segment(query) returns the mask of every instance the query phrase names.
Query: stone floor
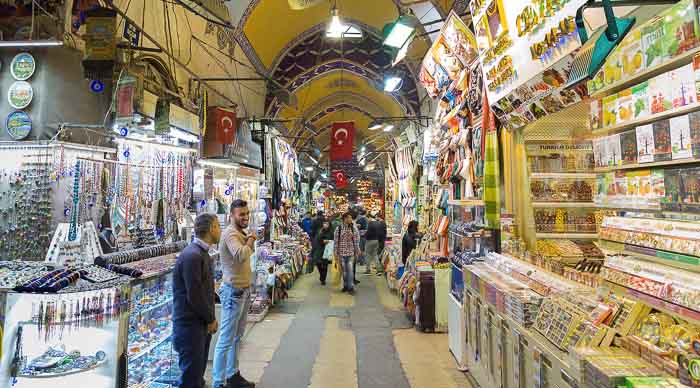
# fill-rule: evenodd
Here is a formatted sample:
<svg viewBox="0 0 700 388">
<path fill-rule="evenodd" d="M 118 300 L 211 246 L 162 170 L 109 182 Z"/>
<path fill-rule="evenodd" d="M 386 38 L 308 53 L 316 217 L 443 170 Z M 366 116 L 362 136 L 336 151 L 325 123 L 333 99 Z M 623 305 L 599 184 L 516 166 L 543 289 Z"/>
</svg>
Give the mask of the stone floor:
<svg viewBox="0 0 700 388">
<path fill-rule="evenodd" d="M 403 312 L 398 298 L 389 291 L 383 278 L 372 275 L 360 275 L 358 270 L 359 285 L 355 296 L 342 293 L 335 287 L 321 286 L 316 274 L 303 275 L 289 292 L 289 299 L 272 309 L 264 321 L 250 326 L 243 343 L 240 361 L 242 375 L 256 383 L 259 388 L 473 388 L 467 377 L 456 369 L 456 364 L 448 349 L 447 335 L 443 333 L 432 334 L 420 333 L 413 328 Z M 210 383 L 211 363 L 206 373 Z"/>
</svg>

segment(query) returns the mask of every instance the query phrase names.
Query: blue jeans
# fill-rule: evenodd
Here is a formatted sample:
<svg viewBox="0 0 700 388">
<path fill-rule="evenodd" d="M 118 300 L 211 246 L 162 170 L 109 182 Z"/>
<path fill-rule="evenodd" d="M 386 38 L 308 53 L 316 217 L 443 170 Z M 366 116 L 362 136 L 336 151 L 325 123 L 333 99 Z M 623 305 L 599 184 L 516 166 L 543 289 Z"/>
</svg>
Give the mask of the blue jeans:
<svg viewBox="0 0 700 388">
<path fill-rule="evenodd" d="M 221 319 L 219 327 L 219 335 L 214 354 L 212 379 L 214 388 L 226 384 L 226 381 L 239 372 L 239 359 L 240 343 L 246 328 L 248 310 L 250 302 L 249 300 L 250 290 L 246 289 L 235 288 L 228 284 L 224 283 L 219 290 L 222 308 Z"/>
<path fill-rule="evenodd" d="M 354 290 L 354 276 L 353 272 L 354 262 L 354 256 L 342 256 L 342 261 L 341 266 L 342 264 L 343 284 L 343 288 L 349 290 Z"/>
</svg>

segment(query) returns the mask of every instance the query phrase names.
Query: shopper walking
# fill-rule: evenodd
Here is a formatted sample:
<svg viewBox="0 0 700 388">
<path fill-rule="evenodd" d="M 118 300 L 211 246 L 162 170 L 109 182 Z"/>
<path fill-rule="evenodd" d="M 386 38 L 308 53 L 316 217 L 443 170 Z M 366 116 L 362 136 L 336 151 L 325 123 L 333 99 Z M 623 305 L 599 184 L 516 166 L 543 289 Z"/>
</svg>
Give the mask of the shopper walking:
<svg viewBox="0 0 700 388">
<path fill-rule="evenodd" d="M 402 259 L 404 266 L 406 263 L 408 258 L 413 250 L 417 247 L 418 241 L 422 236 L 418 233 L 418 229 L 419 225 L 418 222 L 414 220 L 409 222 L 406 232 L 402 240 Z"/>
<path fill-rule="evenodd" d="M 313 222 L 312 215 L 310 211 L 307 211 L 301 222 L 301 226 L 304 231 L 306 232 L 309 237 L 309 239 L 313 240 L 312 231 L 313 233 Z"/>
<path fill-rule="evenodd" d="M 334 238 L 333 232 L 329 221 L 325 221 L 313 242 L 312 247 L 312 261 L 318 269 L 319 273 L 319 278 L 322 285 L 326 285 L 327 272 L 330 261 L 325 258 L 324 254 L 327 244 L 332 243 Z"/>
<path fill-rule="evenodd" d="M 370 274 L 371 270 L 371 264 L 375 262 L 377 275 L 382 275 L 384 270 L 381 255 L 387 235 L 387 230 L 386 225 L 382 220 L 377 217 L 376 213 L 371 213 L 369 219 L 366 240 L 365 253 L 367 262 L 366 267 L 365 274 Z"/>
<path fill-rule="evenodd" d="M 213 366 L 213 388 L 244 388 L 255 387 L 254 383 L 248 381 L 241 376 L 239 368 L 240 343 L 244 333 L 247 321 L 247 315 L 250 303 L 250 288 L 252 280 L 252 274 L 250 258 L 253 253 L 256 236 L 248 234 L 247 229 L 249 224 L 250 212 L 246 201 L 238 199 L 233 201 L 230 207 L 230 224 L 224 231 L 219 247 L 219 251 L 223 274 L 223 283 L 219 291 L 222 306 L 221 319 L 221 331 L 216 345 Z"/>
<path fill-rule="evenodd" d="M 360 253 L 359 243 L 360 239 L 359 232 L 353 221 L 352 215 L 348 212 L 343 215 L 343 222 L 336 230 L 334 234 L 334 248 L 336 257 L 340 259 L 343 276 L 343 287 L 342 291 L 354 294 L 354 277 L 353 270 L 356 261 Z"/>
<path fill-rule="evenodd" d="M 313 220 L 312 225 L 312 232 L 310 238 L 312 241 L 316 236 L 316 235 L 320 229 L 326 219 L 323 211 L 318 211 L 316 216 Z"/>
<path fill-rule="evenodd" d="M 206 213 L 198 216 L 195 220 L 194 230 L 196 238 L 178 255 L 173 274 L 173 337 L 174 347 L 179 355 L 178 361 L 181 372 L 179 383 L 179 388 L 205 388 L 204 378 L 212 333 L 216 332 L 218 327 L 214 309 L 215 304 L 214 281 L 211 258 L 208 253 L 210 247 L 218 243 L 220 239 L 221 232 L 218 220 L 215 215 Z"/>
</svg>

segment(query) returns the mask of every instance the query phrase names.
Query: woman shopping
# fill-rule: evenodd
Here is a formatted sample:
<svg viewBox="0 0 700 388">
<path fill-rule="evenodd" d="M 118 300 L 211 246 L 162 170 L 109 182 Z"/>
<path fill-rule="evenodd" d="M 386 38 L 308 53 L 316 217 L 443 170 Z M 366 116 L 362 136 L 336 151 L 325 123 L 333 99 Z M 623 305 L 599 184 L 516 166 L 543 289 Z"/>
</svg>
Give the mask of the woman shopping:
<svg viewBox="0 0 700 388">
<path fill-rule="evenodd" d="M 312 263 L 314 263 L 318 269 L 321 284 L 325 286 L 328 269 L 330 261 L 328 256 L 323 254 L 326 250 L 328 244 L 333 243 L 333 234 L 330 222 L 326 220 L 322 224 L 321 228 L 317 233 L 313 240 L 311 257 L 312 255 Z"/>
<path fill-rule="evenodd" d="M 343 215 L 342 222 L 340 226 L 335 230 L 334 237 L 334 248 L 336 257 L 341 263 L 343 279 L 343 287 L 342 291 L 354 294 L 354 280 L 353 269 L 354 263 L 360 255 L 360 236 L 357 227 L 354 225 L 352 215 L 348 212 Z"/>
</svg>

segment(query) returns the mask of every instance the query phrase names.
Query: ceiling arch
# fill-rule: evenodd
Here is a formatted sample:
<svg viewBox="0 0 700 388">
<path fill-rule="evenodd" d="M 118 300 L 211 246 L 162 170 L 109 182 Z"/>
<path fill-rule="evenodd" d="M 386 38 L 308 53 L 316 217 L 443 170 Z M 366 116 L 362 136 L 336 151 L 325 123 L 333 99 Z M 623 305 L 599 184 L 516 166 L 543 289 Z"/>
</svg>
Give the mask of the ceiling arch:
<svg viewBox="0 0 700 388">
<path fill-rule="evenodd" d="M 324 1 L 319 4 L 298 12 L 289 8 L 288 1 L 278 0 L 253 0 L 243 13 L 240 23 L 240 27 L 262 63 L 268 69 L 272 68 L 274 60 L 284 49 L 290 41 L 311 29 L 320 22 L 326 23 L 330 17 L 330 3 Z M 398 15 L 398 7 L 393 0 L 337 0 L 337 7 L 342 20 L 362 21 L 361 26 L 370 27 L 376 31 L 380 31 L 386 23 L 393 21 Z"/>
</svg>

